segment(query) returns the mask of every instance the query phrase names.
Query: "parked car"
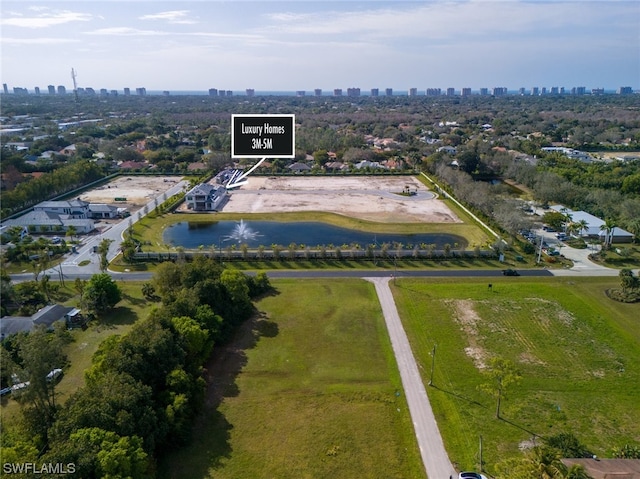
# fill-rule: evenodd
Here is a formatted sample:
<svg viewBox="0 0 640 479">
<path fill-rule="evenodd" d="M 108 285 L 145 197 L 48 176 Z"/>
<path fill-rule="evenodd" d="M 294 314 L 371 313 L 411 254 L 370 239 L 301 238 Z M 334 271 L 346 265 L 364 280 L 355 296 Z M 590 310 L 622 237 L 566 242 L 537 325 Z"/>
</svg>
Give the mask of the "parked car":
<svg viewBox="0 0 640 479">
<path fill-rule="evenodd" d="M 473 472 L 460 472 L 458 476 L 458 479 L 488 479 L 484 475 L 479 473 Z"/>
<path fill-rule="evenodd" d="M 544 225 L 542 229 L 545 231 L 550 232 L 554 232 L 556 231 L 555 228 L 552 227 L 547 225 Z"/>
<path fill-rule="evenodd" d="M 58 244 L 62 242 L 60 241 L 62 241 L 60 237 L 56 236 L 54 236 L 51 241 L 52 241 L 53 244 Z"/>
<path fill-rule="evenodd" d="M 58 368 L 51 370 L 47 375 L 46 377 L 47 381 L 55 381 L 62 373 L 62 369 Z"/>
<path fill-rule="evenodd" d="M 567 235 L 565 233 L 559 232 L 561 233 L 557 233 L 556 236 L 557 239 L 562 241 L 566 239 L 567 239 Z"/>
<path fill-rule="evenodd" d="M 512 269 L 506 269 L 502 271 L 504 276 L 520 276 L 520 275 L 516 270 Z"/>
</svg>

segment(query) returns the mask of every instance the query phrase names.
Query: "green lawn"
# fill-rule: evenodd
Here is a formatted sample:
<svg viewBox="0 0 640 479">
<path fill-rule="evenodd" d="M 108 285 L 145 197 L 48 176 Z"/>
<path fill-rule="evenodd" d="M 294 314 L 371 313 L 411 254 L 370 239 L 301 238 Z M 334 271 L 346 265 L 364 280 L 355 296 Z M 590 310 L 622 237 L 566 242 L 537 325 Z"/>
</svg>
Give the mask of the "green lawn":
<svg viewBox="0 0 640 479">
<path fill-rule="evenodd" d="M 461 469 L 474 468 L 478 462 L 479 437 L 483 436 L 484 467 L 490 472 L 496 462 L 510 455 L 518 455 L 518 444 L 562 432 L 572 432 L 598 456 L 606 457 L 613 447 L 637 440 L 640 435 L 640 310 L 639 305 L 615 303 L 605 296 L 604 289 L 618 286 L 618 279 L 566 279 L 492 278 L 492 289 L 487 288 L 487 280 L 440 280 L 407 279 L 399 280 L 394 290 L 401 316 L 422 371 L 425 384 L 429 381 L 433 346 L 437 343 L 434 382 L 428 393 L 452 461 Z M 520 370 L 523 378 L 520 384 L 511 387 L 502 406 L 502 420 L 496 419 L 494 399 L 479 391 L 478 386 L 485 381 L 480 371 L 492 355 L 512 360 Z"/>
<path fill-rule="evenodd" d="M 209 403 L 195 429 L 191 445 L 173 454 L 158 470 L 165 471 L 164 477 L 181 478 L 394 478 L 425 477 L 391 347 L 373 285 L 360 280 L 273 280 L 278 293 L 257 302 L 260 317 L 241 332 L 229 350 L 219 352 L 208 368 L 215 388 L 208 393 Z"/>
</svg>

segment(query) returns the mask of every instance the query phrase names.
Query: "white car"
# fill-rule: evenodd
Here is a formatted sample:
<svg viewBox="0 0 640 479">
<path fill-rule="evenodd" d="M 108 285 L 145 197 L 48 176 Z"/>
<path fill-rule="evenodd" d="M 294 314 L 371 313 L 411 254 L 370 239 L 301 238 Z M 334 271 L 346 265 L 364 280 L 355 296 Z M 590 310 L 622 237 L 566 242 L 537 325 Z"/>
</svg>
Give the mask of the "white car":
<svg viewBox="0 0 640 479">
<path fill-rule="evenodd" d="M 468 472 L 460 472 L 458 476 L 458 479 L 487 479 L 485 475 L 478 473 L 474 472 L 470 472 L 466 471 Z"/>
<path fill-rule="evenodd" d="M 47 381 L 53 381 L 57 379 L 62 373 L 62 369 L 57 368 L 52 370 L 46 376 Z"/>
</svg>

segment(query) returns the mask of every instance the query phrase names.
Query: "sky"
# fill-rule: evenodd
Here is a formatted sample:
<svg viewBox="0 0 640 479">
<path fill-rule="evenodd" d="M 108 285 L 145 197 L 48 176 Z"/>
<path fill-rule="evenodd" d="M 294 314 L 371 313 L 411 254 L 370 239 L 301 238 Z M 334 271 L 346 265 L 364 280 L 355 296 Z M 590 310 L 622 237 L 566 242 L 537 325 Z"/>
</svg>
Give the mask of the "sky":
<svg viewBox="0 0 640 479">
<path fill-rule="evenodd" d="M 259 91 L 286 91 L 359 87 L 365 92 L 372 88 L 401 90 L 435 88 L 490 88 L 573 87 L 616 89 L 624 85 L 640 90 L 640 0 L 615 0 L 523 1 L 519 0 L 349 1 L 221 1 L 19 0 L 2 0 L 0 7 L 0 80 L 11 88 L 45 89 L 50 84 L 73 88 L 71 69 L 76 70 L 78 86 L 121 91 L 124 87 L 176 91 L 222 89 L 242 92 L 249 87 Z"/>
</svg>

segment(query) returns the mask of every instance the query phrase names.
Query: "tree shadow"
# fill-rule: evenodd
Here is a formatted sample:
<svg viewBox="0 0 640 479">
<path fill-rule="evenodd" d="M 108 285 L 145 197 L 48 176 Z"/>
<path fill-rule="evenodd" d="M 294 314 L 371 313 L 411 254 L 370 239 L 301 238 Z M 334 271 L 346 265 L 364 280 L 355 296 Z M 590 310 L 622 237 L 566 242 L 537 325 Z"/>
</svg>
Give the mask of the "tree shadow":
<svg viewBox="0 0 640 479">
<path fill-rule="evenodd" d="M 210 477 L 211 471 L 223 466 L 224 460 L 231 457 L 233 450 L 230 439 L 233 426 L 219 409 L 225 398 L 236 397 L 241 393 L 236 380 L 247 364 L 247 351 L 255 347 L 262 337 L 273 338 L 279 334 L 278 323 L 272 322 L 264 312 L 256 311 L 251 317 L 239 326 L 228 343 L 216 347 L 205 365 L 204 376 L 206 382 L 205 401 L 202 410 L 196 418 L 187 444 L 179 450 L 165 456 L 158 470 L 163 472 L 158 477 L 177 479 L 185 477 L 196 478 Z"/>
</svg>

